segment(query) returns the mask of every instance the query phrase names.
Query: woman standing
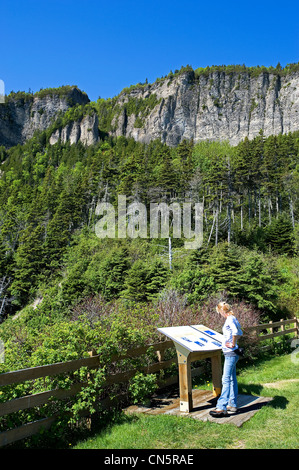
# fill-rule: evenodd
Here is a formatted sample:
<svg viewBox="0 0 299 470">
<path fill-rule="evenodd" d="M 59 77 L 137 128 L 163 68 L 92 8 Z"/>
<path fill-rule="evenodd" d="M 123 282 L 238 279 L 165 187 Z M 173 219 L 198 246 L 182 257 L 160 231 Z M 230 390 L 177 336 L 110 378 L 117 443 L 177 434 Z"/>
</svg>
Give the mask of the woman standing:
<svg viewBox="0 0 299 470">
<path fill-rule="evenodd" d="M 223 328 L 223 334 L 224 338 L 222 348 L 225 357 L 222 381 L 222 392 L 217 402 L 216 408 L 214 411 L 210 411 L 210 415 L 214 417 L 220 417 L 227 416 L 228 412 L 237 412 L 237 405 L 238 387 L 236 375 L 236 366 L 239 356 L 236 352 L 238 350 L 237 339 L 243 334 L 239 323 L 231 310 L 230 305 L 225 302 L 222 302 L 217 305 L 216 310 L 220 315 L 226 319 Z"/>
</svg>

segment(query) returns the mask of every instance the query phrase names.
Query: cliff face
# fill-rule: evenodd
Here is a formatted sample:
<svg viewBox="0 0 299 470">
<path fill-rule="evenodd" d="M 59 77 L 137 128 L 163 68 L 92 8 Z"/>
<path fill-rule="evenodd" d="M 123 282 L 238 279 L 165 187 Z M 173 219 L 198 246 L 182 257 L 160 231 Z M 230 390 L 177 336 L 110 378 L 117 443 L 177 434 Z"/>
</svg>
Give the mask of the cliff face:
<svg viewBox="0 0 299 470">
<path fill-rule="evenodd" d="M 5 103 L 0 105 L 0 144 L 9 147 L 19 144 L 23 144 L 27 140 L 31 138 L 36 130 L 43 131 L 49 127 L 59 114 L 62 114 L 76 104 L 87 104 L 89 100 L 86 94 L 82 92 L 75 87 L 69 87 L 65 93 L 57 92 L 45 93 L 40 95 L 38 92 L 36 96 L 28 95 L 24 97 L 16 95 L 16 97 L 10 97 Z"/>
<path fill-rule="evenodd" d="M 157 139 L 171 146 L 175 146 L 185 139 L 193 139 L 195 143 L 204 140 L 227 140 L 234 146 L 246 137 L 253 139 L 262 128 L 265 136 L 287 133 L 299 130 L 299 72 L 295 71 L 284 75 L 267 72 L 254 76 L 247 71 L 230 73 L 219 71 L 196 75 L 194 71 L 190 70 L 157 81 L 153 84 L 149 84 L 125 90 L 112 100 L 104 100 L 101 107 L 95 104 L 91 112 L 69 120 L 65 124 L 54 127 L 49 144 L 54 144 L 58 141 L 76 143 L 80 141 L 87 146 L 98 141 L 101 132 L 116 136 L 126 136 L 145 143 Z M 23 143 L 34 135 L 35 130 L 45 130 L 60 116 L 75 104 L 86 105 L 89 101 L 87 95 L 74 87 L 66 87 L 69 91 L 64 95 L 60 93 L 37 94 L 26 100 L 10 99 L 4 104 L 0 104 L 0 145 L 10 146 Z"/>
<path fill-rule="evenodd" d="M 80 141 L 85 145 L 90 145 L 96 143 L 99 139 L 98 118 L 96 114 L 94 114 L 86 116 L 79 120 L 72 121 L 62 128 L 58 128 L 51 136 L 48 142 L 52 145 L 58 142 L 59 138 L 64 144 L 67 140 L 72 144 L 77 143 Z"/>
<path fill-rule="evenodd" d="M 251 77 L 249 73 L 235 73 L 215 72 L 207 76 L 195 77 L 195 73 L 191 71 L 175 76 L 172 80 L 164 79 L 163 81 L 124 93 L 120 95 L 117 104 L 122 107 L 122 112 L 112 121 L 113 134 L 119 136 L 133 137 L 137 141 L 147 142 L 154 139 L 159 139 L 171 146 L 175 146 L 183 139 L 193 139 L 195 143 L 204 140 L 228 140 L 233 146 L 246 137 L 254 138 L 262 128 L 265 136 L 291 132 L 299 129 L 299 73 L 293 73 L 282 77 L 274 74 L 263 73 L 256 77 Z M 157 104 L 145 117 L 139 114 L 128 114 L 125 105 L 133 98 L 137 100 L 148 100 L 152 94 L 156 95 Z"/>
</svg>

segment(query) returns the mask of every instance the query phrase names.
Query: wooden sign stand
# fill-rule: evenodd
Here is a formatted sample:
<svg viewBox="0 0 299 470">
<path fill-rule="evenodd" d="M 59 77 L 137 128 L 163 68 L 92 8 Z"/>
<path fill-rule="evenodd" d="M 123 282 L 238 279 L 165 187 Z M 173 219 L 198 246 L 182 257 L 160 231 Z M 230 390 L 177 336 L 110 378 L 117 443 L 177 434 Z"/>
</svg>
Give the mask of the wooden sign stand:
<svg viewBox="0 0 299 470">
<path fill-rule="evenodd" d="M 221 394 L 222 368 L 221 363 L 221 350 L 211 351 L 198 351 L 192 352 L 177 343 L 175 343 L 178 358 L 179 374 L 180 407 L 180 411 L 185 412 L 189 412 L 193 409 L 192 390 L 191 367 L 191 362 L 211 358 L 213 391 L 213 396 L 216 397 Z"/>
<path fill-rule="evenodd" d="M 185 412 L 189 412 L 193 409 L 192 391 L 191 362 L 210 358 L 212 367 L 213 396 L 216 397 L 221 394 L 222 376 L 221 355 L 223 336 L 215 331 L 203 325 L 186 326 L 158 328 L 159 331 L 173 340 L 176 350 L 178 359 L 179 375 L 180 403 L 180 411 Z"/>
</svg>

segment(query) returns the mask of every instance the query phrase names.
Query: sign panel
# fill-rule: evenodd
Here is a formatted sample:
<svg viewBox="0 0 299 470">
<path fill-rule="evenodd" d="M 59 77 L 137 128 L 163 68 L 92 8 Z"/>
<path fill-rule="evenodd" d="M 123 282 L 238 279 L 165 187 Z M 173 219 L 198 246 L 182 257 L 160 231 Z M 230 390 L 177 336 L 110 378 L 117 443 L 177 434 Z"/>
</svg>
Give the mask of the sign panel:
<svg viewBox="0 0 299 470">
<path fill-rule="evenodd" d="M 164 334 L 175 342 L 186 348 L 188 350 L 192 352 L 199 351 L 212 351 L 221 349 L 222 341 L 222 335 L 208 328 L 203 325 L 197 325 L 195 326 L 182 326 L 174 327 L 158 328 L 158 332 L 159 331 Z"/>
<path fill-rule="evenodd" d="M 203 325 L 192 325 L 192 328 L 194 328 L 201 332 L 205 333 L 206 334 L 211 338 L 221 343 L 222 346 L 223 339 L 223 335 Z"/>
</svg>

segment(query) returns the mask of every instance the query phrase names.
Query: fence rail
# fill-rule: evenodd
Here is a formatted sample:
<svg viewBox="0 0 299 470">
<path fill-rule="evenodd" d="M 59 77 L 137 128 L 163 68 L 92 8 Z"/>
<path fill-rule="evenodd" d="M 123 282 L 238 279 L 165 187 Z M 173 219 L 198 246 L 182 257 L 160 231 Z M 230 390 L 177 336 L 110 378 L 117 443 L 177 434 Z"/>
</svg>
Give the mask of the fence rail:
<svg viewBox="0 0 299 470">
<path fill-rule="evenodd" d="M 272 338 L 289 334 L 294 333 L 299 337 L 299 322 L 297 316 L 292 319 L 282 320 L 275 322 L 270 321 L 269 323 L 261 324 L 245 328 L 248 331 L 255 331 L 258 337 L 258 341 L 261 342 Z M 292 324 L 295 326 L 293 328 L 285 329 L 286 326 Z M 262 334 L 260 333 L 265 330 L 270 330 L 270 333 L 264 333 Z"/>
<path fill-rule="evenodd" d="M 92 368 L 96 368 L 100 366 L 100 356 L 90 352 L 90 357 L 14 371 L 4 373 L 0 374 L 0 387 L 10 385 L 23 383 L 23 382 L 40 378 L 49 377 L 78 370 L 82 367 Z M 167 349 L 175 349 L 174 343 L 170 340 L 162 342 L 129 350 L 125 354 L 115 355 L 111 358 L 111 362 L 118 362 L 124 359 L 135 358 L 139 357 L 146 353 L 149 348 L 153 351 L 157 353 L 157 361 L 144 367 L 110 375 L 105 379 L 104 388 L 113 384 L 119 384 L 127 382 L 139 371 L 147 373 L 154 373 L 168 368 L 173 364 L 177 363 L 177 356 L 164 361 L 164 354 Z M 0 416 L 6 416 L 15 412 L 40 406 L 47 403 L 49 399 L 62 400 L 76 395 L 88 383 L 76 383 L 67 389 L 57 389 L 49 390 L 0 403 Z M 258 338 L 258 343 L 278 336 L 291 334 L 295 333 L 295 337 L 299 337 L 299 321 L 295 316 L 293 319 L 283 320 L 253 326 L 246 329 L 248 331 L 255 331 Z M 41 419 L 4 432 L 0 433 L 0 447 L 31 436 L 38 433 L 43 429 L 48 429 L 53 425 L 59 416 L 53 416 Z M 178 380 L 178 375 L 174 375 L 159 383 L 159 387 L 175 384 Z M 192 376 L 200 375 L 204 369 L 203 367 L 198 367 L 192 370 Z M 109 398 L 101 402 L 105 407 L 109 402 Z M 286 329 L 286 325 L 295 325 L 291 328 Z"/>
</svg>

